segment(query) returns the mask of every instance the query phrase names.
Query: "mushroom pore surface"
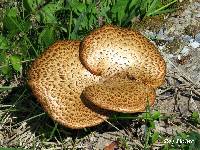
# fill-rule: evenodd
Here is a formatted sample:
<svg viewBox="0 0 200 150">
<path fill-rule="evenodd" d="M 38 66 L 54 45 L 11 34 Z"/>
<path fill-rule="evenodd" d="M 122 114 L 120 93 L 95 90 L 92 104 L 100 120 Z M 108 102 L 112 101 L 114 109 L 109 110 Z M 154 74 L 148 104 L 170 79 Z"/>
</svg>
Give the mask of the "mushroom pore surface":
<svg viewBox="0 0 200 150">
<path fill-rule="evenodd" d="M 106 81 L 103 83 L 93 85 L 86 87 L 84 91 L 83 92 L 84 96 L 91 101 L 96 105 L 104 109 L 112 110 L 113 111 L 130 113 L 139 112 L 143 112 L 148 104 L 152 106 L 155 100 L 155 90 L 152 88 L 147 86 L 142 83 L 135 81 L 123 79 L 118 78 L 120 79 L 113 79 L 115 80 L 110 79 Z"/>
<path fill-rule="evenodd" d="M 64 126 L 76 129 L 81 128 L 93 126 L 99 124 L 105 120 L 107 113 L 99 109 L 95 106 L 92 105 L 93 109 L 89 109 L 82 101 L 80 97 L 82 92 L 85 87 L 93 84 L 98 83 L 101 78 L 92 74 L 80 63 L 79 56 L 79 49 L 80 41 L 58 41 L 51 46 L 38 58 L 34 61 L 28 73 L 29 82 L 28 82 L 34 94 L 43 107 L 46 112 L 56 121 Z"/>
<path fill-rule="evenodd" d="M 94 74 L 103 76 L 105 77 L 114 75 L 125 71 L 130 78 L 134 78 L 142 82 L 155 88 L 159 86 L 163 83 L 166 71 L 166 66 L 164 60 L 155 46 L 146 38 L 138 32 L 129 29 L 121 28 L 109 25 L 107 25 L 92 32 L 87 36 L 84 39 L 81 44 L 80 53 L 80 57 L 81 61 L 86 68 Z"/>
</svg>

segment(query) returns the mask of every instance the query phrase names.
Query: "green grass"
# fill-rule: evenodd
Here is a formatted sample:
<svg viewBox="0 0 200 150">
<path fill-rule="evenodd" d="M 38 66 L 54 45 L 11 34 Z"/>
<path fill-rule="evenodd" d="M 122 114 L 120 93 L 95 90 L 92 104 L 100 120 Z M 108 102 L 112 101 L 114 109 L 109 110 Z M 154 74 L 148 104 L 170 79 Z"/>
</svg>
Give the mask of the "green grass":
<svg viewBox="0 0 200 150">
<path fill-rule="evenodd" d="M 91 0 L 74 0 L 72 1 L 56 0 L 45 1 L 41 0 L 20 0 L 15 6 L 11 4 L 5 6 L 3 16 L 1 16 L 3 25 L 0 31 L 0 78 L 5 81 L 0 87 L 0 93 L 10 93 L 1 100 L 1 107 L 0 122 L 5 126 L 9 126 L 7 119 L 12 117 L 14 124 L 12 124 L 12 128 L 16 128 L 25 123 L 31 126 L 31 130 L 40 140 L 40 146 L 44 148 L 49 148 L 48 142 L 55 142 L 59 141 L 61 145 L 65 143 L 64 139 L 69 136 L 73 138 L 73 145 L 76 146 L 80 139 L 84 139 L 86 135 L 91 134 L 97 130 L 95 128 L 76 131 L 64 128 L 51 120 L 46 114 L 35 100 L 26 84 L 26 72 L 31 61 L 32 61 L 46 48 L 57 40 L 60 39 L 81 39 L 93 29 L 105 24 L 112 24 L 125 27 L 131 27 L 133 18 L 138 17 L 142 20 L 144 17 L 158 15 L 174 11 L 177 0 L 168 0 L 163 2 L 159 0 L 103 0 L 99 1 Z M 160 139 L 164 140 L 167 136 L 161 135 L 155 130 L 155 122 L 166 118 L 168 118 L 157 111 L 151 112 L 148 108 L 146 113 L 139 115 L 125 115 L 121 114 L 111 117 L 106 126 L 111 126 L 117 130 L 123 125 L 120 121 L 127 121 L 131 120 L 138 121 L 145 125 L 145 130 L 144 141 L 138 145 L 142 144 L 144 149 L 148 149 Z M 195 132 L 184 133 L 184 135 L 178 133 L 174 138 L 180 137 L 181 139 L 193 137 L 198 142 L 199 138 L 199 134 Z M 167 150 L 179 148 L 191 148 L 192 146 L 184 144 L 175 145 L 171 143 L 167 143 L 162 146 Z M 119 139 L 117 139 L 121 145 L 127 149 L 132 146 L 127 144 L 127 140 L 132 140 L 125 135 Z M 189 121 L 195 125 L 199 125 L 199 114 L 194 112 Z M 35 141 L 33 149 L 37 149 L 37 141 Z M 193 146 L 195 147 L 196 142 Z"/>
</svg>

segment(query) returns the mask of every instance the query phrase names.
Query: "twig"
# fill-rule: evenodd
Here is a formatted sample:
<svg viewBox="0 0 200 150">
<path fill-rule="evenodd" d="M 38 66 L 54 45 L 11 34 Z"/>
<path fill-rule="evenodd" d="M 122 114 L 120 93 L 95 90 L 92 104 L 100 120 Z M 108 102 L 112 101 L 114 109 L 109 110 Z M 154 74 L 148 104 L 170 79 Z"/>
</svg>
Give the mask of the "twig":
<svg viewBox="0 0 200 150">
<path fill-rule="evenodd" d="M 104 17 L 100 16 L 98 18 L 98 24 L 100 28 L 103 24 L 103 18 Z M 96 0 L 96 4 L 97 10 L 99 13 L 101 8 L 100 7 L 101 0 Z"/>
</svg>

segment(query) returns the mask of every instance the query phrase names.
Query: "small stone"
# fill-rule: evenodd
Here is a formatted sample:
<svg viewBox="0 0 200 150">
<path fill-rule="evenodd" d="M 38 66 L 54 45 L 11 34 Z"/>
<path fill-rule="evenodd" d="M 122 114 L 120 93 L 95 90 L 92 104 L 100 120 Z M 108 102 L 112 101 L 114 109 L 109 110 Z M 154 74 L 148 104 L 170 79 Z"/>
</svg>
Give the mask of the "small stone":
<svg viewBox="0 0 200 150">
<path fill-rule="evenodd" d="M 183 35 L 182 37 L 183 41 L 188 42 L 192 40 L 193 38 L 191 36 L 187 35 Z"/>
<path fill-rule="evenodd" d="M 186 45 L 181 51 L 180 53 L 183 55 L 188 55 L 188 54 L 190 50 Z"/>
<path fill-rule="evenodd" d="M 199 13 L 195 15 L 197 16 L 196 17 L 200 18 L 200 13 Z"/>
<path fill-rule="evenodd" d="M 199 33 L 195 35 L 195 41 L 200 43 L 200 33 Z"/>
<path fill-rule="evenodd" d="M 198 48 L 200 45 L 200 43 L 199 43 L 195 41 L 194 42 L 190 42 L 192 43 L 188 44 L 194 48 Z"/>
</svg>

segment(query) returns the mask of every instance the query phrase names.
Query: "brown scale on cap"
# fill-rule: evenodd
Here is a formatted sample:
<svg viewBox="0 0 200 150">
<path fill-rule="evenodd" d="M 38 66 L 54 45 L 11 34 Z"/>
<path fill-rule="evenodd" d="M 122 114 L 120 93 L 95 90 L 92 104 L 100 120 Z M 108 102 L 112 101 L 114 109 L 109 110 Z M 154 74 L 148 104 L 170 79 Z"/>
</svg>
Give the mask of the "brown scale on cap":
<svg viewBox="0 0 200 150">
<path fill-rule="evenodd" d="M 152 88 L 147 86 L 142 83 L 135 81 L 123 79 L 110 79 L 102 83 L 86 87 L 83 93 L 86 98 L 96 105 L 104 109 L 120 112 L 132 113 L 137 112 L 143 112 L 148 104 L 147 102 L 149 102 L 150 107 L 154 103 L 155 99 L 155 90 Z"/>
<path fill-rule="evenodd" d="M 156 47 L 146 38 L 138 32 L 129 29 L 121 28 L 109 25 L 107 25 L 92 32 L 82 41 L 80 51 L 80 57 L 81 61 L 85 67 L 95 75 L 100 75 L 106 77 L 114 75 L 125 71 L 130 78 L 134 78 L 142 82 L 155 88 L 161 85 L 164 81 L 166 70 L 166 66 L 164 61 Z"/>
<path fill-rule="evenodd" d="M 28 77 L 29 79 L 28 83 L 32 89 L 34 94 L 43 107 L 46 112 L 56 121 L 64 126 L 76 129 L 81 128 L 93 126 L 99 124 L 105 120 L 107 112 L 101 110 L 95 106 L 91 106 L 90 103 L 91 108 L 86 107 L 86 105 L 82 102 L 81 93 L 85 87 L 93 84 L 98 83 L 101 78 L 92 74 L 80 63 L 79 56 L 79 49 L 80 41 L 59 41 L 54 44 L 47 49 L 39 58 L 34 61 L 28 73 Z"/>
</svg>

